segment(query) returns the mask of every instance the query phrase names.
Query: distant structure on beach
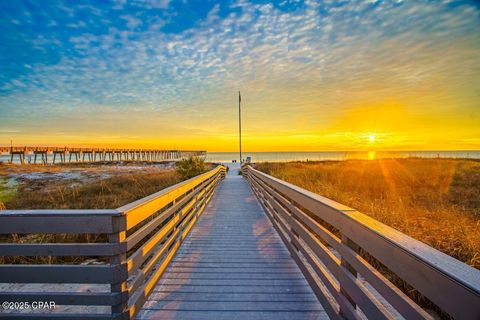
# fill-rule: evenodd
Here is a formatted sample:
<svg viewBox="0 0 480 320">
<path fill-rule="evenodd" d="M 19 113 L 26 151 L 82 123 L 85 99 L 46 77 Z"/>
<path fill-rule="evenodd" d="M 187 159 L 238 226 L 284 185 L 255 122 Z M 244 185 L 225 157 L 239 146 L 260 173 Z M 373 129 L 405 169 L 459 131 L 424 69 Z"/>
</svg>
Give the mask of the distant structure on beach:
<svg viewBox="0 0 480 320">
<path fill-rule="evenodd" d="M 68 162 L 84 162 L 107 161 L 160 161 L 169 160 L 174 161 L 193 156 L 206 157 L 206 151 L 190 150 L 134 149 L 117 149 L 95 148 L 81 148 L 59 147 L 12 147 L 0 147 L 0 154 L 6 154 L 10 156 L 10 162 L 12 162 L 17 158 L 21 164 L 30 163 L 37 163 L 37 158 L 42 164 L 54 163 L 58 162 L 62 163 L 66 162 L 68 157 Z"/>
</svg>

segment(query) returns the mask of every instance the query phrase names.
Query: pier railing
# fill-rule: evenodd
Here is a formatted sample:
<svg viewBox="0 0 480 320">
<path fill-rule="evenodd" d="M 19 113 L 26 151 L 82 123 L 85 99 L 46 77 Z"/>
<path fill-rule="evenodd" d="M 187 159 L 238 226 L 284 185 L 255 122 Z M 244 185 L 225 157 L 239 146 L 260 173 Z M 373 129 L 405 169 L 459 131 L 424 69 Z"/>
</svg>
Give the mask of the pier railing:
<svg viewBox="0 0 480 320">
<path fill-rule="evenodd" d="M 7 302 L 0 311 L 0 316 L 24 318 L 25 317 L 67 319 L 132 319 L 137 314 L 183 241 L 211 198 L 217 184 L 225 175 L 225 167 L 219 166 L 213 170 L 160 191 L 149 196 L 114 210 L 10 210 L 0 211 L 0 255 L 6 262 L 0 266 L 0 302 Z M 53 264 L 30 263 L 28 257 L 35 259 L 42 257 L 62 257 L 83 263 Z M 2 241 L 1 235 L 34 235 L 36 239 L 45 239 L 36 243 L 28 243 L 28 236 L 21 237 L 23 243 Z M 53 313 L 40 310 L 33 310 L 32 305 L 38 307 L 38 302 L 54 302 L 58 309 Z M 96 242 L 72 243 L 72 236 L 85 237 L 86 233 Z M 60 240 L 52 243 L 52 237 Z"/>
<path fill-rule="evenodd" d="M 369 319 L 389 319 L 403 317 L 407 319 L 432 319 L 433 317 L 388 279 L 400 280 L 413 291 L 417 290 L 423 297 L 429 300 L 430 307 L 444 316 L 448 315 L 456 319 L 480 319 L 480 271 L 475 269 L 353 209 L 263 173 L 247 165 L 242 170 L 263 207 L 320 301 L 331 318 L 359 319 L 365 316 Z"/>
</svg>

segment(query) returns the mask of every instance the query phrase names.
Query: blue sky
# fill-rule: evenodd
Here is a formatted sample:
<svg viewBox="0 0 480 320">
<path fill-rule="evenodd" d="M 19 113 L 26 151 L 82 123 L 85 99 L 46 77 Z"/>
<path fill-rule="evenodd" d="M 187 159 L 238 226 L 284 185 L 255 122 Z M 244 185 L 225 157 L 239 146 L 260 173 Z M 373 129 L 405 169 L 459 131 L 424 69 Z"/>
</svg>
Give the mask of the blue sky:
<svg viewBox="0 0 480 320">
<path fill-rule="evenodd" d="M 170 1 L 166 0 L 98 1 L 0 1 L 0 144 L 6 144 L 12 137 L 21 143 L 55 143 L 60 140 L 80 144 L 120 144 L 153 146 L 158 143 L 184 147 L 196 147 L 211 143 L 214 149 L 235 150 L 235 92 L 242 89 L 246 106 L 246 135 L 251 135 L 252 149 L 267 144 L 289 149 L 331 149 L 342 136 L 346 145 L 357 143 L 358 135 L 374 130 L 380 136 L 393 133 L 394 148 L 427 148 L 429 144 L 473 148 L 480 145 L 479 129 L 473 123 L 479 119 L 480 65 L 480 8 L 474 1 L 354 0 L 332 1 Z M 363 108 L 384 116 L 371 120 L 357 117 L 361 123 L 352 127 L 351 115 L 360 113 Z M 402 129 L 395 125 L 388 114 L 392 108 L 412 126 Z M 459 131 L 450 139 L 436 140 L 434 131 Z M 282 141 L 291 141 L 284 147 Z"/>
</svg>

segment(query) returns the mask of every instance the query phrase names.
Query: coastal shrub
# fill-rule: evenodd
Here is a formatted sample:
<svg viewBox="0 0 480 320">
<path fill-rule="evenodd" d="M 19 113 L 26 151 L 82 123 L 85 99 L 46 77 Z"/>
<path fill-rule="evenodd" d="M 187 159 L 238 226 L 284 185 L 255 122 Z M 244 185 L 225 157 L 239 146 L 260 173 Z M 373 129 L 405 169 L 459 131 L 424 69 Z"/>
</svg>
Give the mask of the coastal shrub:
<svg viewBox="0 0 480 320">
<path fill-rule="evenodd" d="M 205 172 L 206 172 L 206 168 L 205 163 L 203 159 L 198 157 L 190 157 L 186 159 L 183 159 L 176 164 L 176 170 L 178 174 L 183 178 L 181 179 L 188 179 L 196 176 Z"/>
</svg>

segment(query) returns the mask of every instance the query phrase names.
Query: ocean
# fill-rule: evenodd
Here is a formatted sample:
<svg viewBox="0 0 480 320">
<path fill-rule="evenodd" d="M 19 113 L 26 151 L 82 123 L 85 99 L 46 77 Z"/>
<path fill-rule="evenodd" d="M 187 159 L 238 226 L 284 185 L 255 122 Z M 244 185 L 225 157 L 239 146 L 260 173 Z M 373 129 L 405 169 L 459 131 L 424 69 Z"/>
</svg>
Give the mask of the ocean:
<svg viewBox="0 0 480 320">
<path fill-rule="evenodd" d="M 431 158 L 459 158 L 480 159 L 480 150 L 474 151 L 387 151 L 377 151 L 354 152 L 350 151 L 344 152 L 243 152 L 243 159 L 250 157 L 252 162 L 277 162 L 300 161 L 323 161 L 327 160 L 340 161 L 352 159 L 368 159 L 370 160 L 382 158 L 406 158 L 410 157 Z M 232 162 L 235 158 L 238 162 L 239 156 L 238 152 L 207 152 L 206 161 L 213 162 Z"/>
<path fill-rule="evenodd" d="M 457 158 L 480 159 L 480 149 L 473 151 L 384 151 L 373 151 L 357 152 L 347 151 L 343 152 L 339 151 L 335 152 L 243 152 L 243 159 L 250 157 L 252 162 L 277 162 L 300 161 L 323 161 L 327 160 L 340 161 L 352 159 L 368 159 L 370 160 L 384 158 L 406 158 L 410 157 L 429 158 Z M 232 162 L 233 159 L 238 161 L 239 157 L 238 152 L 207 152 L 206 162 Z M 0 156 L 0 162 L 6 162 L 10 161 L 10 157 L 7 153 Z M 33 155 L 27 155 L 26 159 L 27 163 L 29 159 L 33 163 Z M 14 163 L 19 163 L 18 157 L 14 156 Z M 48 162 L 52 163 L 52 156 L 48 155 Z M 36 162 L 40 162 L 38 158 Z"/>
</svg>

